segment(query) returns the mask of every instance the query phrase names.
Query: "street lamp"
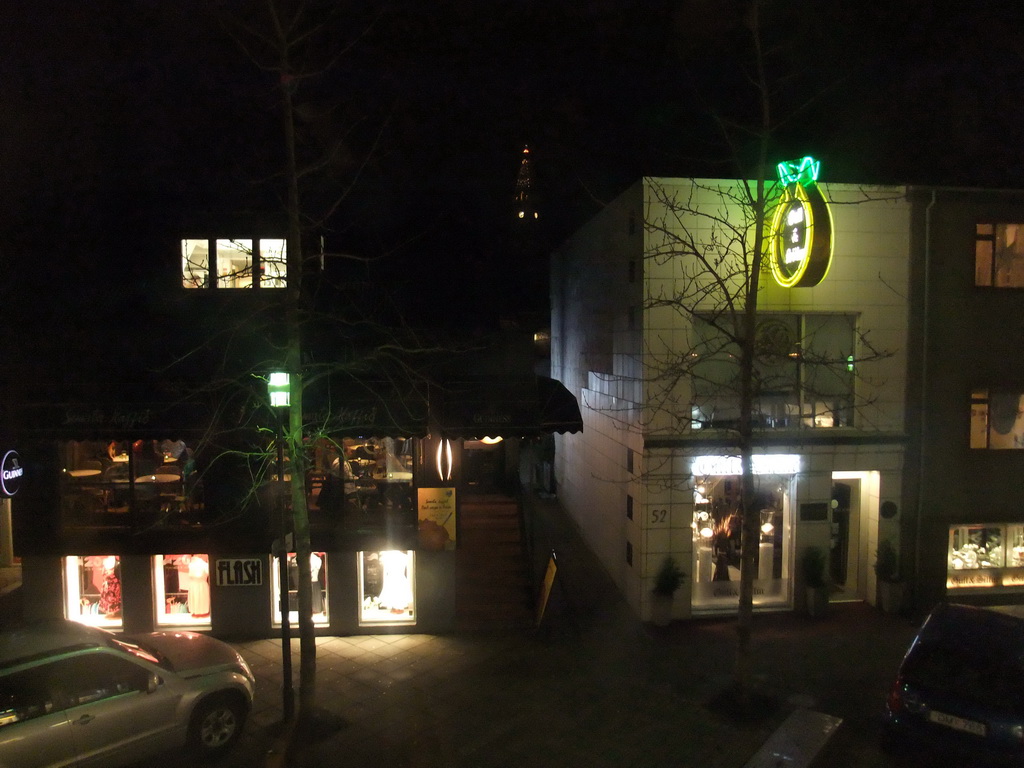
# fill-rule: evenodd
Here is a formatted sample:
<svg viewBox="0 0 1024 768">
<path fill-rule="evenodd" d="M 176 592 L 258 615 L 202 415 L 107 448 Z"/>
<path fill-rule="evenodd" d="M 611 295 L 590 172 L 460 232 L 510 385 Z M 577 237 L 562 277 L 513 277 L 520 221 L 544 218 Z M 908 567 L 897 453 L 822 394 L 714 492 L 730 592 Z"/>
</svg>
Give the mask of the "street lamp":
<svg viewBox="0 0 1024 768">
<path fill-rule="evenodd" d="M 288 549 L 288 528 L 283 500 L 284 462 L 284 437 L 283 422 L 290 404 L 290 378 L 288 373 L 272 372 L 268 380 L 268 391 L 270 404 L 276 415 L 276 445 L 277 455 L 275 483 L 273 485 L 280 525 L 280 533 L 278 559 L 279 569 L 279 598 L 281 618 L 282 668 L 282 698 L 284 723 L 290 721 L 294 715 L 294 693 L 292 679 L 290 636 L 288 573 L 287 561 Z"/>
</svg>

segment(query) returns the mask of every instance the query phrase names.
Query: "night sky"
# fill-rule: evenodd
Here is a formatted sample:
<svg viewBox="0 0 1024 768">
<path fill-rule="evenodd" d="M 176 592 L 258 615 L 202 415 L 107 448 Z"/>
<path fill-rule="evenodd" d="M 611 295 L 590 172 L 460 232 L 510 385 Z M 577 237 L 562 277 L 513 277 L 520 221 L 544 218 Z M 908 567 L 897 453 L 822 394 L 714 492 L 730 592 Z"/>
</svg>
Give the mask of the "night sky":
<svg viewBox="0 0 1024 768">
<path fill-rule="evenodd" d="M 329 249 L 383 260 L 365 274 L 392 283 L 411 308 L 454 302 L 479 310 L 516 277 L 505 250 L 520 148 L 532 146 L 545 243 L 555 244 L 642 174 L 736 176 L 753 145 L 739 132 L 731 149 L 722 139 L 719 122 L 741 125 L 758 116 L 747 74 L 751 61 L 742 3 L 725 0 L 447 0 L 390 2 L 311 2 L 327 22 L 302 53 L 311 68 L 331 65 L 296 88 L 305 157 L 333 152 L 306 190 L 312 219 L 347 194 L 323 227 Z M 280 196 L 280 131 L 273 72 L 256 66 L 227 31 L 234 30 L 256 55 L 260 49 L 235 22 L 249 5 L 239 0 L 214 4 L 197 0 L 99 0 L 87 3 L 21 0 L 8 7 L 0 34 L 0 212 L 4 267 L 17 273 L 23 287 L 46 279 L 41 264 L 58 261 L 69 280 L 88 280 L 100 252 L 127 282 L 147 280 L 145 241 L 156 221 L 173 226 L 197 211 L 272 210 Z M 795 0 L 770 3 L 762 21 L 768 70 L 773 82 L 773 159 L 815 154 L 828 180 L 1021 187 L 1024 118 L 1024 12 L 1007 3 L 965 3 L 954 9 L 928 0 L 885 2 Z"/>
</svg>

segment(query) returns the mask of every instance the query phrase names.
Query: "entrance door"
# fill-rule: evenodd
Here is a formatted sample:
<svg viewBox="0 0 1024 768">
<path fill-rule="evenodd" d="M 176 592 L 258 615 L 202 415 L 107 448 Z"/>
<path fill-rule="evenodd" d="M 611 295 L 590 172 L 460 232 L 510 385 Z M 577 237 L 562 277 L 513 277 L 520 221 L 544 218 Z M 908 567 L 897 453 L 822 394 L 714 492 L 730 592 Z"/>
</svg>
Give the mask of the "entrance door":
<svg viewBox="0 0 1024 768">
<path fill-rule="evenodd" d="M 833 587 L 832 600 L 865 600 L 867 592 L 868 545 L 867 540 L 869 514 L 864 506 L 867 500 L 863 480 L 859 475 L 868 473 L 835 473 L 833 477 L 832 497 L 830 507 L 831 534 L 829 560 L 829 574 Z"/>
</svg>

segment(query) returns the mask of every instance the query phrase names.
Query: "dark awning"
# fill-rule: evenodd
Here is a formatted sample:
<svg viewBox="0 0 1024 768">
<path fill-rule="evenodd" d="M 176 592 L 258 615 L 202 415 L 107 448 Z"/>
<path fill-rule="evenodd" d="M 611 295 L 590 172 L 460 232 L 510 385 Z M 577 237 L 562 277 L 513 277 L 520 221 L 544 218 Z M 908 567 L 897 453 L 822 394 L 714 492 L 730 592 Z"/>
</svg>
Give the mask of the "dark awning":
<svg viewBox="0 0 1024 768">
<path fill-rule="evenodd" d="M 310 378 L 303 389 L 303 408 L 306 422 L 310 427 L 333 437 L 424 437 L 428 432 L 428 409 L 425 383 L 412 381 L 368 380 L 345 374 Z"/>
<path fill-rule="evenodd" d="M 25 402 L 21 402 L 10 412 L 14 429 L 20 438 L 79 440 L 194 439 L 210 433 L 214 429 L 223 429 L 239 426 L 243 405 L 233 405 L 230 397 L 219 397 L 215 400 L 202 393 L 169 387 L 137 386 L 113 382 L 109 384 L 79 385 L 41 389 L 32 392 Z"/>
<path fill-rule="evenodd" d="M 484 378 L 447 384 L 439 387 L 437 425 L 443 437 L 449 438 L 516 437 L 531 437 L 545 434 L 582 431 L 582 419 L 576 398 L 558 381 L 546 377 L 536 376 L 531 378 L 511 379 Z"/>
</svg>

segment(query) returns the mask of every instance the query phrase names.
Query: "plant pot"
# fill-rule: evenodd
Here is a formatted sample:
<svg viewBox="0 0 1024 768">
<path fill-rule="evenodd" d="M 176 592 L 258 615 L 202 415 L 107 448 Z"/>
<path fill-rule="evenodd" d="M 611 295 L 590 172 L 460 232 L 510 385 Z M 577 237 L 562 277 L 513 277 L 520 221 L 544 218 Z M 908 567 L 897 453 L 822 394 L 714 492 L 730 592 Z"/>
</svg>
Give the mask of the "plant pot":
<svg viewBox="0 0 1024 768">
<path fill-rule="evenodd" d="M 808 615 L 813 616 L 822 616 L 826 614 L 828 610 L 829 600 L 829 589 L 826 585 L 819 587 L 806 587 L 806 607 Z"/>
<path fill-rule="evenodd" d="M 897 614 L 902 611 L 905 592 L 905 586 L 904 582 L 896 581 L 880 581 L 878 586 L 879 592 L 879 606 L 884 613 L 891 614 Z"/>
<path fill-rule="evenodd" d="M 674 595 L 669 595 L 653 593 L 652 598 L 651 620 L 654 625 L 660 627 L 667 627 L 671 622 L 671 618 Z"/>
</svg>

